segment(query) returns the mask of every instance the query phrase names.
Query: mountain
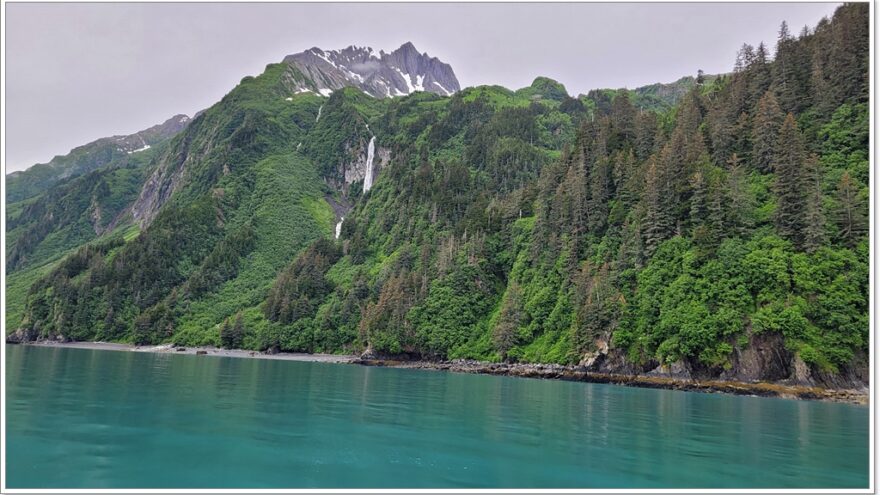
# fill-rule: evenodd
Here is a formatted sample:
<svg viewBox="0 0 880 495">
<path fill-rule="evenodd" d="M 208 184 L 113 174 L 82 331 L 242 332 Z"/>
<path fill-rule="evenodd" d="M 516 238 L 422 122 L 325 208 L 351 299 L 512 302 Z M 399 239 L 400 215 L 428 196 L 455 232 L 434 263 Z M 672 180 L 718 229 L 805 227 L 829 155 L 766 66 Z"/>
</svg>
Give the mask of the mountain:
<svg viewBox="0 0 880 495">
<path fill-rule="evenodd" d="M 61 180 L 90 172 L 129 155 L 148 149 L 155 144 L 180 132 L 191 119 L 185 115 L 175 115 L 164 122 L 130 135 L 105 137 L 73 149 L 66 155 L 54 157 L 49 163 L 35 165 L 23 171 L 12 172 L 6 176 L 6 204 L 14 203 L 35 196 Z"/>
<path fill-rule="evenodd" d="M 631 90 L 601 92 L 597 98 L 570 98 L 561 85 L 544 77 L 517 91 L 497 86 L 468 87 L 448 96 L 419 91 L 393 98 L 374 97 L 355 86 L 302 90 L 303 72 L 291 63 L 270 64 L 260 76 L 248 77 L 174 136 L 146 153 L 136 168 L 108 167 L 55 187 L 7 215 L 15 226 L 16 266 L 7 281 L 7 325 L 10 341 L 57 339 L 121 341 L 143 344 L 217 345 L 262 351 L 345 352 L 397 359 L 458 359 L 571 364 L 602 373 L 676 375 L 698 379 L 729 379 L 862 388 L 869 382 L 869 311 L 869 10 L 866 4 L 846 4 L 812 30 L 780 37 L 774 61 L 759 47 L 743 46 L 736 71 L 711 79 L 695 80 L 686 92 L 659 90 L 656 109 L 639 108 Z M 73 213 L 60 224 L 51 223 L 66 210 Z"/>
<path fill-rule="evenodd" d="M 656 83 L 632 89 L 621 88 L 617 89 L 598 89 L 589 91 L 586 95 L 580 95 L 578 98 L 593 111 L 603 113 L 609 112 L 613 101 L 617 95 L 625 92 L 634 106 L 640 110 L 658 112 L 665 112 L 675 107 L 679 100 L 694 88 L 698 86 L 697 78 L 690 76 L 685 76 L 671 83 Z M 714 75 L 702 75 L 700 84 L 706 85 L 710 84 L 720 76 Z"/>
<path fill-rule="evenodd" d="M 569 97 L 565 87 L 560 83 L 552 79 L 545 77 L 537 77 L 530 86 L 517 90 L 517 94 L 534 100 L 539 100 L 543 99 L 559 101 L 563 101 Z"/>
<path fill-rule="evenodd" d="M 372 48 L 351 46 L 341 50 L 325 51 L 316 47 L 303 52 L 285 57 L 284 62 L 297 70 L 294 76 L 296 83 L 293 88 L 295 92 L 311 91 L 326 96 L 331 92 L 347 86 L 353 86 L 377 98 L 408 95 L 416 91 L 422 91 L 448 96 L 460 90 L 460 85 L 451 67 L 426 53 L 419 53 L 411 42 L 407 42 L 389 54 L 381 50 L 377 56 Z"/>
</svg>

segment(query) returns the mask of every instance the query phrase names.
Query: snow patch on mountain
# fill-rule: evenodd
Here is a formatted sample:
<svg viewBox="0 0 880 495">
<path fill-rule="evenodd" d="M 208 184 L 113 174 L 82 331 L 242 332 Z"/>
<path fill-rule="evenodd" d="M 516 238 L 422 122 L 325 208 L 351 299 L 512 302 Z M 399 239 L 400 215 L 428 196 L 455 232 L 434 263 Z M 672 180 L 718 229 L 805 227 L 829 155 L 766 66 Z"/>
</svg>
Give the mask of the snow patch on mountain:
<svg viewBox="0 0 880 495">
<path fill-rule="evenodd" d="M 378 54 L 371 48 L 352 45 L 340 50 L 324 50 L 317 47 L 284 58 L 284 62 L 297 70 L 290 70 L 291 90 L 297 93 L 311 90 L 327 97 L 334 91 L 349 86 L 358 88 L 375 97 L 381 98 L 407 95 L 417 91 L 431 92 L 443 96 L 448 96 L 460 90 L 460 85 L 451 67 L 435 57 L 431 57 L 426 53 L 419 53 L 412 43 L 407 42 L 389 54 L 380 50 Z"/>
</svg>

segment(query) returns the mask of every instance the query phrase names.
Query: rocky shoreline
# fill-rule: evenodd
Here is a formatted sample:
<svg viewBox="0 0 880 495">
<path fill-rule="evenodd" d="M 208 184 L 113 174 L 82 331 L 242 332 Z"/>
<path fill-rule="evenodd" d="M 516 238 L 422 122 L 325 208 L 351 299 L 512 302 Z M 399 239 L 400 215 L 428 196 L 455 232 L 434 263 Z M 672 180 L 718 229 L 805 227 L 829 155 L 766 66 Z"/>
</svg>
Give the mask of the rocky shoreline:
<svg viewBox="0 0 880 495">
<path fill-rule="evenodd" d="M 712 393 L 725 393 L 729 394 L 807 400 L 816 400 L 865 405 L 869 403 L 869 390 L 843 389 L 834 389 L 767 382 L 748 382 L 717 380 L 697 380 L 671 376 L 636 374 L 623 374 L 601 373 L 588 371 L 583 367 L 552 364 L 494 363 L 467 360 L 441 361 L 401 361 L 386 359 L 361 359 L 353 359 L 350 363 L 368 366 L 404 368 L 516 377 L 560 380 L 610 384 L 646 388 L 652 388 Z"/>
<path fill-rule="evenodd" d="M 278 360 L 336 363 L 349 363 L 356 360 L 358 356 L 348 355 L 296 353 L 278 352 L 274 353 L 235 349 L 227 349 L 212 347 L 186 347 L 169 344 L 150 346 L 137 346 L 129 344 L 105 342 L 63 342 L 50 340 L 18 343 L 6 340 L 8 344 L 26 345 L 44 347 L 57 347 L 100 350 L 160 353 L 187 355 L 199 355 L 221 357 L 246 358 Z"/>
<path fill-rule="evenodd" d="M 119 351 L 162 353 L 192 355 L 353 364 L 377 367 L 389 367 L 528 378 L 549 379 L 675 390 L 807 400 L 815 400 L 866 405 L 870 402 L 868 389 L 842 389 L 808 386 L 777 382 L 717 380 L 702 380 L 668 374 L 630 374 L 589 371 L 584 366 L 569 366 L 554 364 L 497 363 L 468 360 L 436 361 L 400 360 L 370 356 L 274 352 L 266 352 L 210 347 L 186 347 L 169 344 L 148 346 L 103 342 L 67 342 L 47 340 L 19 343 L 25 345 Z"/>
</svg>

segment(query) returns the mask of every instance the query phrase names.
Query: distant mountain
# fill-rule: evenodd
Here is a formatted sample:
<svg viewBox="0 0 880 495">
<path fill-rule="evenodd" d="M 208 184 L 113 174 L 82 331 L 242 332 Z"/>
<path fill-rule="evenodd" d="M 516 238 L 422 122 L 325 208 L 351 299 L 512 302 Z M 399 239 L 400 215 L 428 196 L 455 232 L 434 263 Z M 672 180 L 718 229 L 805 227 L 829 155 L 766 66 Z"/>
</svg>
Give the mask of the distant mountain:
<svg viewBox="0 0 880 495">
<path fill-rule="evenodd" d="M 530 86 L 517 90 L 515 94 L 535 100 L 548 100 L 563 101 L 570 97 L 564 86 L 560 83 L 552 79 L 545 77 L 537 77 Z"/>
<path fill-rule="evenodd" d="M 190 120 L 188 116 L 180 114 L 172 117 L 164 122 L 133 134 L 105 137 L 75 148 L 66 155 L 54 157 L 49 163 L 35 165 L 25 170 L 11 173 L 6 176 L 7 192 L 6 200 L 8 204 L 32 197 L 46 190 L 61 180 L 85 174 L 102 167 L 120 158 L 148 149 L 155 144 L 180 132 Z"/>
<path fill-rule="evenodd" d="M 679 101 L 683 97 L 697 85 L 696 77 L 686 76 L 670 83 L 656 83 L 632 89 L 621 88 L 617 89 L 598 89 L 589 91 L 586 95 L 580 95 L 579 99 L 595 112 L 602 113 L 610 112 L 612 100 L 618 95 L 626 91 L 633 106 L 640 110 L 659 112 L 665 112 L 677 105 Z M 719 75 L 704 75 L 704 84 L 710 84 L 718 79 Z"/>
<path fill-rule="evenodd" d="M 407 95 L 416 91 L 429 92 L 444 96 L 450 95 L 460 90 L 460 86 L 451 66 L 425 53 L 420 54 L 412 43 L 407 42 L 391 53 L 379 52 L 378 57 L 372 48 L 351 46 L 341 50 L 323 50 L 316 47 L 284 58 L 284 62 L 297 69 L 299 73 L 294 89 L 298 92 L 312 91 L 327 97 L 332 91 L 348 86 L 356 87 L 375 97 L 381 98 Z"/>
</svg>

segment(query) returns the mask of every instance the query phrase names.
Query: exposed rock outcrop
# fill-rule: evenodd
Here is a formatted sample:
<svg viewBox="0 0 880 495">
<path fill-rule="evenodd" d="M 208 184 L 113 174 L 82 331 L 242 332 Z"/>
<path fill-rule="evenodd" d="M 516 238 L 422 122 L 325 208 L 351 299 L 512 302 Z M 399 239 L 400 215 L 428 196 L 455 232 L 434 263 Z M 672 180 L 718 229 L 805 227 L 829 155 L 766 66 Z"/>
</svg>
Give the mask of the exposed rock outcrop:
<svg viewBox="0 0 880 495">
<path fill-rule="evenodd" d="M 334 91 L 347 86 L 356 87 L 375 97 L 381 98 L 407 95 L 418 90 L 448 96 L 460 90 L 460 86 L 451 66 L 425 53 L 420 54 L 412 43 L 408 42 L 389 54 L 381 50 L 377 55 L 371 47 L 350 46 L 341 50 L 323 50 L 317 47 L 285 57 L 284 62 L 297 69 L 289 74 L 287 84 L 294 93 L 311 92 L 327 96 Z"/>
</svg>

